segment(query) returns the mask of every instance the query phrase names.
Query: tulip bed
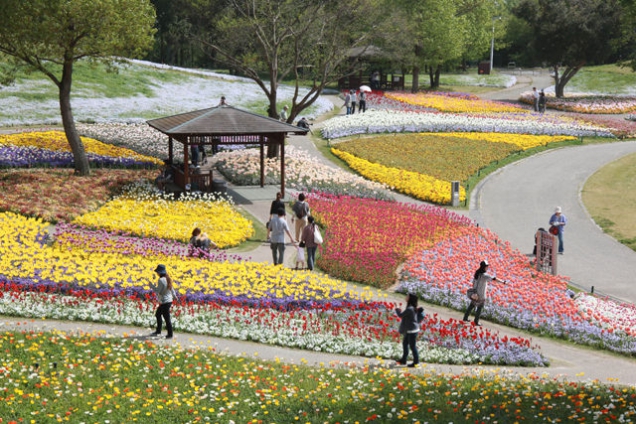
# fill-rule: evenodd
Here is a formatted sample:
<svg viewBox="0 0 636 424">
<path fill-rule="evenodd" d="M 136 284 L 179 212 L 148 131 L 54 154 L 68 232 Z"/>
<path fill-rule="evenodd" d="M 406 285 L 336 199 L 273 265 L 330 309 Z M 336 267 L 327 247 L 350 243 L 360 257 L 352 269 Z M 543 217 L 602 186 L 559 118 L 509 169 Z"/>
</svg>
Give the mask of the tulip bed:
<svg viewBox="0 0 636 424">
<path fill-rule="evenodd" d="M 253 223 L 235 210 L 230 200 L 223 197 L 216 198 L 209 194 L 186 193 L 174 201 L 172 194 L 164 194 L 157 191 L 148 181 L 136 183 L 127 189 L 126 192 L 110 201 L 97 210 L 78 217 L 72 223 L 119 233 L 127 233 L 141 237 L 154 237 L 185 242 L 189 241 L 192 229 L 198 227 L 205 229 L 214 243 L 220 248 L 235 246 L 246 240 L 254 234 Z"/>
<path fill-rule="evenodd" d="M 546 108 L 554 109 L 562 111 L 592 114 L 623 114 L 636 111 L 636 97 L 632 96 L 589 95 L 571 95 L 567 97 L 559 98 L 554 97 L 546 93 Z M 532 92 L 525 92 L 520 96 L 519 100 L 524 103 L 532 105 L 534 104 Z"/>
<path fill-rule="evenodd" d="M 321 130 L 322 136 L 327 139 L 333 139 L 360 134 L 394 133 L 405 132 L 493 132 L 517 134 L 544 135 L 569 135 L 579 137 L 587 136 L 614 138 L 609 129 L 555 116 L 549 116 L 537 114 L 502 113 L 496 114 L 466 114 L 414 112 L 403 112 L 391 110 L 376 111 L 371 110 L 365 113 L 350 115 L 340 115 L 322 123 Z"/>
<path fill-rule="evenodd" d="M 321 247 L 317 265 L 331 275 L 347 280 L 361 282 L 382 288 L 390 287 L 395 281 L 397 269 L 412 253 L 430 247 L 446 238 L 460 236 L 470 224 L 469 219 L 436 207 L 425 205 L 416 205 L 315 193 L 307 197 L 312 210 L 312 214 L 325 228 L 325 242 Z"/>
<path fill-rule="evenodd" d="M 177 330 L 328 352 L 391 358 L 399 356 L 401 349 L 396 331 L 397 319 L 392 311 L 395 305 L 371 300 L 375 295 L 369 290 L 351 290 L 342 282 L 307 272 L 299 272 L 271 265 L 240 260 L 230 261 L 223 257 L 199 259 L 185 256 L 183 249 L 174 243 L 155 239 L 135 239 L 102 231 L 98 232 L 67 224 L 59 226 L 48 236 L 46 223 L 9 213 L 0 215 L 2 228 L 8 230 L 1 238 L 0 280 L 1 286 L 0 314 L 42 318 L 85 320 L 147 327 L 153 320 L 150 284 L 154 277 L 151 271 L 158 262 L 167 263 L 181 298 L 174 310 Z M 443 321 L 432 315 L 423 323 L 422 358 L 431 362 L 512 364 L 542 366 L 548 363 L 525 338 L 500 338 L 498 334 L 467 327 L 455 320 Z"/>
<path fill-rule="evenodd" d="M 392 198 L 385 184 L 370 181 L 342 170 L 317 161 L 305 151 L 291 146 L 286 148 L 285 179 L 287 187 L 300 191 L 320 191 L 338 195 L 343 194 L 359 197 L 384 199 L 388 200 Z M 228 180 L 237 185 L 260 185 L 260 158 L 258 150 L 250 149 L 239 151 L 218 153 L 215 166 Z M 265 159 L 266 184 L 277 184 L 280 180 L 280 159 Z"/>
<path fill-rule="evenodd" d="M 74 160 L 65 133 L 58 131 L 22 133 L 4 135 L 0 135 L 0 167 L 31 167 L 35 166 L 68 167 L 73 166 Z M 103 143 L 90 138 L 81 137 L 90 163 L 96 166 L 137 167 L 154 167 L 163 162 L 156 158 L 143 155 L 129 149 Z"/>
<path fill-rule="evenodd" d="M 503 159 L 516 152 L 539 146 L 576 139 L 570 136 L 542 136 L 490 133 L 420 133 L 370 137 L 340 142 L 331 151 L 345 162 L 354 170 L 366 178 L 386 184 L 399 191 L 418 199 L 439 204 L 449 204 L 451 200 L 451 181 L 465 182 L 473 175 L 490 164 Z M 460 201 L 465 201 L 466 195 L 464 187 L 460 187 Z"/>
<path fill-rule="evenodd" d="M 156 171 L 144 169 L 129 170 L 123 169 L 93 169 L 90 177 L 75 176 L 72 169 L 36 169 L 12 169 L 0 170 L 0 210 L 11 211 L 24 215 L 38 217 L 50 222 L 64 221 L 68 222 L 80 215 L 95 210 L 116 195 L 120 194 L 124 188 L 135 181 L 154 178 Z"/>
<path fill-rule="evenodd" d="M 634 330 L 633 307 L 612 307 L 612 302 L 602 301 L 603 307 L 590 309 L 589 305 L 572 299 L 566 294 L 567 282 L 562 278 L 538 272 L 529 265 L 526 257 L 485 229 L 472 227 L 465 236 L 446 239 L 430 249 L 424 250 L 412 256 L 405 264 L 401 272 L 400 290 L 417 294 L 427 301 L 461 310 L 465 309 L 469 302 L 465 294 L 467 289 L 471 287 L 472 276 L 479 262 L 474 252 L 483 252 L 482 257 L 487 259 L 498 278 L 509 280 L 508 286 L 494 283 L 489 286 L 489 300 L 482 313 L 482 317 L 513 327 L 571 340 L 577 343 L 595 346 L 630 355 L 636 355 L 636 334 Z"/>
<path fill-rule="evenodd" d="M 218 354 L 213 347 L 182 348 L 171 344 L 91 334 L 55 332 L 24 332 L 0 332 L 0 347 L 3 353 L 2 385 L 11 389 L 0 391 L 0 416 L 9 423 L 61 421 L 76 422 L 137 422 L 141 423 L 172 422 L 275 423 L 420 422 L 425 417 L 432 422 L 633 422 L 636 416 L 634 389 L 595 381 L 576 383 L 529 374 L 520 376 L 513 372 L 468 370 L 459 375 L 448 375 L 425 369 L 421 373 L 397 372 L 387 364 L 346 367 L 330 364 L 313 367 Z"/>
<path fill-rule="evenodd" d="M 390 99 L 392 99 L 409 104 L 435 109 L 441 112 L 460 113 L 528 113 L 528 110 L 508 103 L 484 100 L 472 94 L 458 93 L 438 93 L 436 92 L 426 93 L 386 92 L 384 95 Z"/>
</svg>

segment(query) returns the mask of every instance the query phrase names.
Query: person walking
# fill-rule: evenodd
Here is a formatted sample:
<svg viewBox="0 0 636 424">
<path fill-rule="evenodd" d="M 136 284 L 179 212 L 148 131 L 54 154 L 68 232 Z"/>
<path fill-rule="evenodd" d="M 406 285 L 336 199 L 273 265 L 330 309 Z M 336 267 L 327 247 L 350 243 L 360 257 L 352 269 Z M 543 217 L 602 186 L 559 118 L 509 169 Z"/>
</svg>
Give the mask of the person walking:
<svg viewBox="0 0 636 424">
<path fill-rule="evenodd" d="M 351 97 L 350 92 L 346 92 L 343 106 L 346 107 L 346 115 L 350 115 L 351 113 Z"/>
<path fill-rule="evenodd" d="M 151 285 L 152 290 L 156 293 L 159 306 L 157 307 L 155 315 L 157 324 L 156 325 L 156 331 L 152 335 L 157 336 L 161 335 L 162 329 L 162 316 L 165 321 L 167 332 L 166 339 L 173 339 L 173 327 L 171 321 L 170 310 L 173 301 L 177 298 L 176 293 L 174 290 L 172 279 L 168 274 L 165 265 L 159 264 L 154 271 L 159 275 L 157 285 Z"/>
<path fill-rule="evenodd" d="M 471 301 L 463 317 L 463 321 L 468 321 L 471 312 L 476 306 L 477 308 L 475 314 L 474 323 L 476 326 L 480 326 L 479 321 L 480 316 L 487 299 L 487 293 L 488 283 L 491 281 L 497 281 L 507 285 L 507 281 L 499 279 L 487 273 L 490 264 L 485 260 L 482 260 L 479 267 L 474 274 L 472 289 L 469 290 L 468 294 Z"/>
<path fill-rule="evenodd" d="M 408 367 L 415 367 L 419 362 L 419 355 L 416 342 L 418 334 L 420 330 L 420 324 L 424 316 L 424 309 L 417 307 L 418 299 L 416 295 L 408 293 L 406 297 L 406 307 L 403 312 L 400 308 L 395 308 L 395 313 L 401 320 L 399 328 L 399 333 L 403 335 L 402 345 L 403 349 L 403 355 L 396 363 L 404 365 L 408 362 L 409 348 L 413 356 L 413 363 L 408 365 Z"/>
<path fill-rule="evenodd" d="M 546 103 L 547 101 L 544 90 L 541 90 L 539 94 L 538 107 L 538 111 L 541 113 L 545 113 L 546 107 Z"/>
<path fill-rule="evenodd" d="M 351 114 L 355 114 L 356 107 L 357 103 L 357 98 L 356 91 L 352 89 L 351 91 L 350 89 L 351 99 Z"/>
<path fill-rule="evenodd" d="M 296 240 L 300 239 L 302 232 L 308 222 L 308 217 L 310 214 L 310 209 L 309 204 L 305 201 L 305 197 L 304 193 L 300 193 L 296 202 L 293 206 L 292 209 L 294 213 L 292 217 L 292 223 L 295 223 L 295 232 Z"/>
<path fill-rule="evenodd" d="M 270 221 L 270 226 L 271 234 L 270 232 L 271 247 L 274 265 L 282 265 L 284 262 L 285 240 L 285 233 L 288 235 L 292 243 L 296 245 L 295 241 L 290 232 L 285 217 L 285 208 L 280 208 L 277 212 L 277 216 Z"/>
<path fill-rule="evenodd" d="M 307 266 L 310 271 L 313 271 L 315 264 L 315 256 L 318 245 L 315 241 L 314 236 L 317 224 L 316 225 L 315 220 L 312 216 L 308 216 L 308 224 L 303 229 L 300 241 L 305 243 L 307 254 Z"/>
<path fill-rule="evenodd" d="M 567 218 L 562 214 L 562 210 L 560 206 L 557 206 L 554 213 L 551 217 L 549 222 L 551 226 L 550 231 L 551 234 L 557 235 L 559 244 L 558 249 L 558 253 L 562 255 L 564 254 L 564 247 L 563 236 L 564 228 L 567 223 Z"/>
<path fill-rule="evenodd" d="M 539 110 L 539 96 L 540 98 L 539 92 L 538 92 L 536 87 L 533 87 L 532 91 L 533 103 L 533 107 L 535 112 L 538 112 Z"/>
<path fill-rule="evenodd" d="M 367 92 L 360 90 L 359 99 L 359 112 L 362 113 L 366 112 L 366 93 Z"/>
<path fill-rule="evenodd" d="M 271 234 L 270 224 L 273 219 L 277 217 L 278 210 L 282 208 L 284 211 L 285 207 L 284 203 L 282 200 L 282 195 L 279 191 L 276 194 L 276 199 L 272 201 L 270 208 L 269 215 L 269 219 L 266 225 L 267 229 L 267 241 L 270 241 L 270 232 Z"/>
</svg>

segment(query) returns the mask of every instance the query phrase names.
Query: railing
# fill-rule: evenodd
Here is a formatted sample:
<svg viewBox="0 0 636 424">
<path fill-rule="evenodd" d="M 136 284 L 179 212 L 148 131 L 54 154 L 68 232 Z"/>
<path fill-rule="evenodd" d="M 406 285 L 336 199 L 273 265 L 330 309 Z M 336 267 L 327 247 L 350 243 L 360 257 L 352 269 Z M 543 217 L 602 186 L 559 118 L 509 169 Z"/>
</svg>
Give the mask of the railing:
<svg viewBox="0 0 636 424">
<path fill-rule="evenodd" d="M 191 173 L 189 180 L 189 191 L 213 192 L 213 174 L 211 168 L 207 173 Z M 186 179 L 184 171 L 179 168 L 174 168 L 174 181 L 177 186 L 183 190 L 186 190 Z M 200 170 L 197 168 L 190 168 L 191 172 L 196 172 Z"/>
</svg>

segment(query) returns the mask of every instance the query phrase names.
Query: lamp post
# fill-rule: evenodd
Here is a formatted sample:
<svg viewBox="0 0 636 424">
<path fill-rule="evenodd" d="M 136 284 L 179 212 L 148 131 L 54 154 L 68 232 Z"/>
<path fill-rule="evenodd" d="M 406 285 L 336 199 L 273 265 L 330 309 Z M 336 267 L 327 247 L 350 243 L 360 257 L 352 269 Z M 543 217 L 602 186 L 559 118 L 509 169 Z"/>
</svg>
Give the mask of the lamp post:
<svg viewBox="0 0 636 424">
<path fill-rule="evenodd" d="M 494 48 L 495 28 L 495 21 L 501 19 L 501 18 L 502 17 L 498 16 L 492 18 L 492 37 L 491 41 L 490 60 L 490 71 L 491 73 L 493 68 Z"/>
</svg>

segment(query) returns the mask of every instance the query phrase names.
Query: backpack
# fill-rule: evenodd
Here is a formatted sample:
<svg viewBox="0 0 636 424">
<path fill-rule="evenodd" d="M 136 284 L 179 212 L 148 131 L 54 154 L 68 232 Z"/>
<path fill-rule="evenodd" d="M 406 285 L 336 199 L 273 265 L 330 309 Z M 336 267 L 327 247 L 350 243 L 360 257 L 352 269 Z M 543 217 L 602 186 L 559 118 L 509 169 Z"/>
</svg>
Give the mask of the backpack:
<svg viewBox="0 0 636 424">
<path fill-rule="evenodd" d="M 300 201 L 295 203 L 293 209 L 297 218 L 299 219 L 303 219 L 307 214 L 307 204 L 304 202 L 300 202 Z"/>
</svg>

